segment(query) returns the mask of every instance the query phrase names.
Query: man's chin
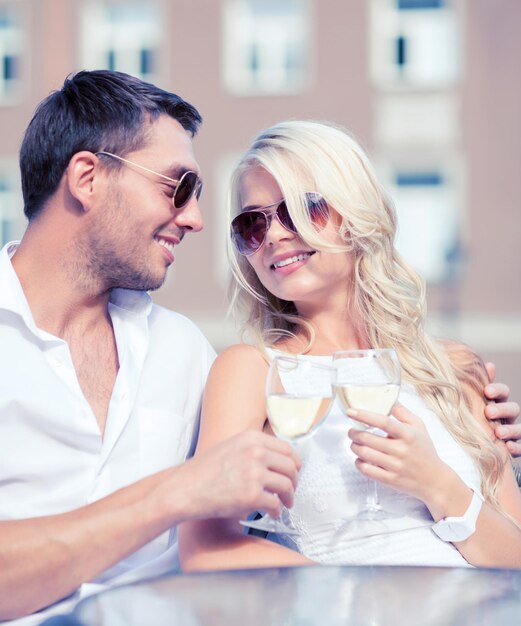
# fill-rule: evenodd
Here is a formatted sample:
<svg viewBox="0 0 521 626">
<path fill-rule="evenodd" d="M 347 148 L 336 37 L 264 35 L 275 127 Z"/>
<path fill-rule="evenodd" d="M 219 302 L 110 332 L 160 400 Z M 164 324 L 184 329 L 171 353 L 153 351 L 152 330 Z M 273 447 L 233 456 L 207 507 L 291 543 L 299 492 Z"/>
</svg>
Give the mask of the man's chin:
<svg viewBox="0 0 521 626">
<path fill-rule="evenodd" d="M 155 283 L 151 286 L 150 286 L 143 290 L 145 291 L 155 291 L 162 287 L 165 281 L 163 278 L 163 281 L 160 283 Z"/>
<path fill-rule="evenodd" d="M 144 277 L 136 277 L 132 280 L 122 281 L 118 284 L 114 284 L 114 288 L 120 288 L 137 291 L 155 291 L 162 287 L 166 279 L 166 272 L 160 277 L 154 277 L 150 276 Z"/>
</svg>

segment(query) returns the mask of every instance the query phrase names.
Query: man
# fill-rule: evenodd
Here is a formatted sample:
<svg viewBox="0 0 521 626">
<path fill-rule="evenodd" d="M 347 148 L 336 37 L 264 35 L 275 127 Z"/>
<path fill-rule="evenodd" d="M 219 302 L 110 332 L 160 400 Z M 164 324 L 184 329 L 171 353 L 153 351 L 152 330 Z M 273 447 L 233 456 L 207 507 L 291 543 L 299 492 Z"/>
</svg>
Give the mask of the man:
<svg viewBox="0 0 521 626">
<path fill-rule="evenodd" d="M 39 610 L 73 593 L 86 581 L 114 584 L 161 573 L 177 566 L 175 526 L 187 519 L 241 515 L 260 508 L 276 516 L 280 501 L 291 507 L 299 462 L 290 447 L 270 436 L 249 432 L 184 463 L 195 443 L 201 394 L 214 353 L 200 332 L 186 318 L 152 305 L 146 291 L 159 288 L 184 236 L 203 228 L 197 200 L 202 187 L 191 141 L 201 120 L 197 110 L 177 96 L 119 72 L 78 72 L 39 106 L 25 134 L 20 155 L 23 195 L 29 224 L 21 243 L 8 244 L 0 254 L 0 520 L 0 620 L 16 618 Z M 518 413 L 517 404 L 496 405 L 499 417 Z M 500 401 L 508 391 L 496 385 Z"/>
<path fill-rule="evenodd" d="M 0 621 L 31 613 L 72 593 L 85 581 L 119 581 L 163 572 L 176 566 L 176 525 L 188 518 L 244 514 L 261 507 L 278 514 L 279 500 L 291 506 L 299 463 L 290 447 L 268 436 L 250 433 L 214 450 L 204 458 L 182 463 L 194 448 L 202 390 L 214 353 L 200 332 L 186 318 L 152 305 L 146 290 L 159 288 L 174 257 L 174 251 L 185 235 L 203 228 L 197 200 L 201 185 L 191 140 L 201 120 L 196 110 L 178 97 L 120 73 L 83 71 L 66 81 L 63 89 L 50 95 L 39 107 L 25 134 L 20 156 L 23 192 L 29 225 L 21 243 L 4 247 L 0 261 L 0 521 Z"/>
</svg>

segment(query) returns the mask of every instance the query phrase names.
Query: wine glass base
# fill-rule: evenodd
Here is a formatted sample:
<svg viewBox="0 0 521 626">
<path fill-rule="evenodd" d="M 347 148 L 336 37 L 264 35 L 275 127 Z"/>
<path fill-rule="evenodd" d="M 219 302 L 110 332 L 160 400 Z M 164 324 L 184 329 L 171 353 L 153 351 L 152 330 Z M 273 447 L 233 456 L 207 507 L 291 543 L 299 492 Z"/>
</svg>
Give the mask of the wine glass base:
<svg viewBox="0 0 521 626">
<path fill-rule="evenodd" d="M 374 507 L 362 509 L 358 513 L 353 519 L 363 522 L 372 522 L 370 521 L 379 522 L 385 522 L 386 520 L 395 519 L 403 516 L 391 512 L 386 510 L 379 506 Z"/>
<path fill-rule="evenodd" d="M 335 533 L 335 538 L 350 539 L 362 539 L 368 537 L 380 535 L 384 535 L 388 532 L 388 527 L 383 520 L 378 520 L 366 518 L 353 517 L 348 519 L 342 520 L 342 522 Z"/>
<path fill-rule="evenodd" d="M 258 520 L 240 520 L 239 523 L 247 528 L 251 528 L 271 533 L 275 533 L 291 535 L 299 534 L 296 528 L 285 523 L 281 520 L 271 518 L 266 515 Z"/>
</svg>

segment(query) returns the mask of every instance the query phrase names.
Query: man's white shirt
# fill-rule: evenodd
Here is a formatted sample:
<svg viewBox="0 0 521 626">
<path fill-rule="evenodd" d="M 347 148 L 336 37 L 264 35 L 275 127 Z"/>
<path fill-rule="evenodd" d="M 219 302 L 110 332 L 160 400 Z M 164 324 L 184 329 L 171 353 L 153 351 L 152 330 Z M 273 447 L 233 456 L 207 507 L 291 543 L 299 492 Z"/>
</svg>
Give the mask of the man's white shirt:
<svg viewBox="0 0 521 626">
<path fill-rule="evenodd" d="M 109 308 L 118 350 L 119 368 L 110 403 L 103 438 L 94 414 L 80 388 L 67 342 L 37 328 L 22 288 L 10 260 L 18 243 L 13 241 L 0 251 L 0 520 L 14 520 L 62 513 L 86 505 L 146 476 L 183 462 L 193 451 L 196 441 L 202 391 L 215 353 L 198 328 L 187 318 L 153 304 L 149 295 L 143 292 L 118 289 L 112 291 Z M 160 536 L 103 574 L 94 583 L 117 584 L 163 573 L 178 566 L 176 529 Z M 44 615 L 35 620 L 21 620 L 20 624 L 38 623 Z"/>
</svg>

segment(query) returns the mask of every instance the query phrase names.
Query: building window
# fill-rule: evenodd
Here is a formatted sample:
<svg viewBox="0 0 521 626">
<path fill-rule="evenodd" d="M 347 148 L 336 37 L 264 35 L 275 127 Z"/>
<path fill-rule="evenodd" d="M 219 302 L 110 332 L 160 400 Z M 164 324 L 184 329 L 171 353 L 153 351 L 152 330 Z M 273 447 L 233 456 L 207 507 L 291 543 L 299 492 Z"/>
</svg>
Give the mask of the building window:
<svg viewBox="0 0 521 626">
<path fill-rule="evenodd" d="M 17 165 L 15 160 L 11 161 L 2 161 L 0 164 L 0 247 L 12 240 L 20 238 L 25 225 L 25 220 L 23 211 Z"/>
<path fill-rule="evenodd" d="M 398 87 L 425 89 L 453 86 L 458 80 L 461 72 L 462 57 L 458 16 L 450 0 L 371 0 L 370 26 L 371 32 L 371 71 L 374 82 L 381 88 L 394 88 Z"/>
<path fill-rule="evenodd" d="M 21 26 L 19 22 L 18 16 L 14 10 L 7 7 L 0 7 L 0 102 L 10 102 L 13 98 L 17 99 L 21 85 L 20 64 L 23 48 L 23 35 Z"/>
<path fill-rule="evenodd" d="M 149 81 L 157 80 L 158 69 L 157 65 L 158 51 L 162 36 L 161 20 L 157 7 L 152 3 L 140 3 L 134 2 L 118 3 L 89 1 L 84 3 L 82 25 L 82 63 L 84 67 L 92 69 L 104 68 L 124 72 Z"/>
<path fill-rule="evenodd" d="M 309 78 L 310 34 L 310 9 L 308 0 L 227 0 L 225 7 L 223 40 L 224 78 L 227 89 L 234 95 L 275 95 L 301 92 L 306 88 Z"/>
<path fill-rule="evenodd" d="M 446 0 L 398 0 L 397 2 L 399 10 L 409 10 L 432 9 L 439 9 L 443 8 L 446 3 Z"/>
<path fill-rule="evenodd" d="M 388 187 L 395 204 L 398 220 L 397 248 L 407 261 L 430 283 L 441 283 L 452 279 L 457 275 L 461 261 L 461 203 L 453 169 L 398 167 L 391 171 L 392 178 Z"/>
</svg>

